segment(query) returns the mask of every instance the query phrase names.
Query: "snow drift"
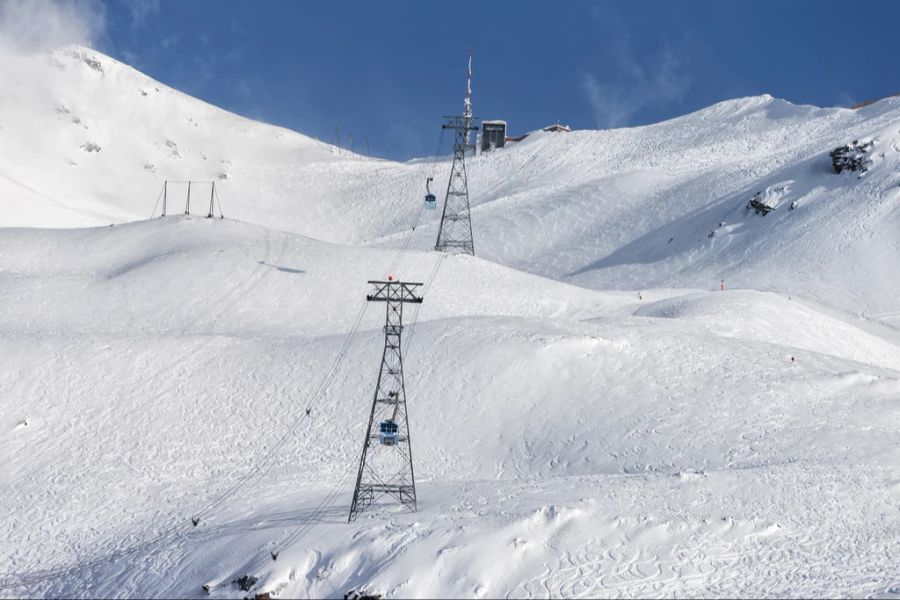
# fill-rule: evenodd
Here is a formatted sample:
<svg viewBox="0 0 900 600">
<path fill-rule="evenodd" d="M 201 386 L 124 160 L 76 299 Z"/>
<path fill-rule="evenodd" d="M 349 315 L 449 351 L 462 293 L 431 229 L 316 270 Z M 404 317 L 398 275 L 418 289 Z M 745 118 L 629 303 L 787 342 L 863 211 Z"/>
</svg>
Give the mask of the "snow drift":
<svg viewBox="0 0 900 600">
<path fill-rule="evenodd" d="M 241 597 L 266 592 L 285 597 L 342 595 L 352 589 L 395 596 L 569 596 L 900 595 L 893 551 L 900 543 L 900 459 L 895 436 L 900 423 L 900 281 L 895 272 L 900 215 L 900 101 L 889 98 L 856 111 L 798 106 L 766 96 L 728 101 L 671 121 L 633 129 L 534 134 L 519 144 L 468 161 L 477 257 L 432 254 L 437 215 L 411 230 L 428 175 L 446 178 L 450 163 L 441 157 L 398 163 L 348 155 L 309 137 L 235 116 L 173 90 L 96 51 L 72 46 L 49 54 L 2 58 L 6 84 L 0 92 L 0 264 L 3 400 L 0 405 L 2 539 L 0 589 L 9 596 L 181 596 Z M 432 280 L 406 350 L 407 385 L 421 510 L 413 515 L 385 505 L 347 526 L 346 509 L 381 346 L 383 315 L 368 310 L 336 376 L 320 385 L 364 301 L 367 279 L 383 277 L 409 234 L 412 242 L 391 273 L 408 280 Z M 164 179 L 215 180 L 227 220 L 179 216 L 148 220 Z M 828 152 L 854 140 L 872 141 L 868 171 L 834 174 Z M 248 591 L 230 583 L 248 573 L 258 578 Z M 746 208 L 753 197 L 773 209 L 764 216 Z"/>
</svg>

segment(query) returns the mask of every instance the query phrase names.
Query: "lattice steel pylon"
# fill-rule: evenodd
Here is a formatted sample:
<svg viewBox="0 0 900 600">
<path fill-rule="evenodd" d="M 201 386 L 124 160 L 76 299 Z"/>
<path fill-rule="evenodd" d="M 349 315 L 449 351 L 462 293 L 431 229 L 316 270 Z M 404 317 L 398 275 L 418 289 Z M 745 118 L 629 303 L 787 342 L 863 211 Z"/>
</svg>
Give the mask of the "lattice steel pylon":
<svg viewBox="0 0 900 600">
<path fill-rule="evenodd" d="M 469 142 L 470 132 L 476 128 L 475 123 L 477 119 L 473 117 L 471 103 L 471 62 L 472 52 L 470 47 L 469 53 L 466 96 L 464 105 L 466 110 L 462 116 L 446 116 L 442 129 L 454 130 L 454 154 L 450 177 L 445 198 L 435 250 L 440 251 L 457 251 L 474 255 L 474 246 L 469 201 L 467 175 L 465 164 L 465 153 L 470 146 Z"/>
<path fill-rule="evenodd" d="M 389 495 L 414 511 L 417 507 L 412 455 L 408 424 L 401 344 L 403 305 L 409 303 L 422 303 L 423 298 L 416 293 L 421 284 L 392 281 L 369 281 L 373 288 L 367 298 L 368 302 L 384 302 L 386 306 L 385 344 L 360 461 L 357 479 L 348 519 L 349 523 L 382 496 Z"/>
</svg>

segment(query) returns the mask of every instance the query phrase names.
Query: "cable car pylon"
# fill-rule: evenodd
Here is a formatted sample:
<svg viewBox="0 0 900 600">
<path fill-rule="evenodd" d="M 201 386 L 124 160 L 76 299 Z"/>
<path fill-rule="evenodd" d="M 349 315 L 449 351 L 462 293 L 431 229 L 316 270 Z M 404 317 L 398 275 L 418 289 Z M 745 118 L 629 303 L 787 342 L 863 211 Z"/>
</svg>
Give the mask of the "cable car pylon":
<svg viewBox="0 0 900 600">
<path fill-rule="evenodd" d="M 449 250 L 474 255 L 474 246 L 470 212 L 465 156 L 469 143 L 470 132 L 475 129 L 477 118 L 473 116 L 471 102 L 471 65 L 472 51 L 470 47 L 469 52 L 467 79 L 467 89 L 464 105 L 465 110 L 463 116 L 446 116 L 442 129 L 454 130 L 454 154 L 450 177 L 445 198 L 435 250 L 445 252 Z"/>
<path fill-rule="evenodd" d="M 397 281 L 390 276 L 387 281 L 369 281 L 373 291 L 366 296 L 367 302 L 384 302 L 386 307 L 386 316 L 384 349 L 362 450 L 356 483 L 348 519 L 350 523 L 379 498 L 388 495 L 414 511 L 417 507 L 413 464 L 408 422 L 401 345 L 403 306 L 408 303 L 421 304 L 424 299 L 416 292 L 423 284 Z"/>
</svg>

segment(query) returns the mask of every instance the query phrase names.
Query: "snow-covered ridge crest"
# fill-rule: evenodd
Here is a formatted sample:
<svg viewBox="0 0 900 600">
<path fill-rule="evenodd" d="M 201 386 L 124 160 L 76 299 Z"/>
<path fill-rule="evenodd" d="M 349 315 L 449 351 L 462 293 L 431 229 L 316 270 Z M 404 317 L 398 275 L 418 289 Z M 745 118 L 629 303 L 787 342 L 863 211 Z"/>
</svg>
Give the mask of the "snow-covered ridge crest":
<svg viewBox="0 0 900 600">
<path fill-rule="evenodd" d="M 858 110 L 800 106 L 766 95 L 725 101 L 671 120 L 639 128 L 533 135 L 510 148 L 471 159 L 468 165 L 477 241 L 481 255 L 516 268 L 597 287 L 706 286 L 725 278 L 733 285 L 751 285 L 750 271 L 778 290 L 793 284 L 829 305 L 838 288 L 804 273 L 821 263 L 837 274 L 852 255 L 853 271 L 866 264 L 853 289 L 877 290 L 862 312 L 883 313 L 899 291 L 886 269 L 895 218 L 900 120 L 900 99 L 888 98 Z M 302 135 L 239 117 L 164 86 L 118 61 L 81 46 L 68 46 L 52 53 L 16 59 L 29 77 L 14 77 L 0 95 L 0 224 L 51 227 L 100 224 L 148 218 L 166 180 L 215 180 L 226 216 L 334 242 L 390 244 L 408 231 L 421 202 L 426 177 L 436 175 L 435 189 L 444 189 L 449 168 L 441 159 L 395 163 L 352 155 Z M 877 164 L 860 183 L 829 171 L 829 151 L 855 139 L 878 139 Z M 791 181 L 782 206 L 759 222 L 742 213 L 752 196 Z M 427 213 L 413 236 L 413 248 L 432 246 L 439 215 Z M 174 187 L 168 197 L 171 207 L 184 207 L 187 186 Z M 861 299 L 857 295 L 839 304 L 846 309 L 860 306 Z M 773 261 L 773 249 L 788 246 L 791 252 Z"/>
<path fill-rule="evenodd" d="M 742 275 L 751 271 L 777 289 L 795 285 L 827 304 L 842 286 L 802 274 L 820 262 L 837 274 L 852 255 L 852 271 L 866 265 L 853 289 L 877 290 L 862 312 L 882 314 L 899 291 L 886 269 L 895 219 L 900 118 L 900 98 L 888 98 L 858 110 L 798 106 L 768 95 L 724 101 L 682 117 L 640 128 L 533 135 L 513 147 L 471 159 L 468 166 L 479 253 L 516 268 L 599 287 L 704 286 L 725 278 L 734 286 L 753 283 Z M 450 166 L 432 160 L 395 163 L 352 155 L 294 132 L 241 118 L 164 86 L 116 60 L 80 46 L 69 46 L 53 53 L 17 59 L 29 72 L 0 93 L 0 224 L 53 227 L 129 221 L 150 217 L 165 179 L 215 181 L 227 216 L 338 243 L 390 243 L 407 232 L 421 202 L 426 177 L 436 175 L 435 189 L 443 189 Z M 876 165 L 860 183 L 829 171 L 829 151 L 855 139 L 879 139 Z M 778 210 L 758 222 L 741 212 L 755 194 L 789 181 L 792 193 Z M 412 247 L 426 248 L 433 244 L 438 215 L 427 213 L 414 234 Z M 185 186 L 170 190 L 170 206 L 184 206 Z M 858 308 L 862 299 L 852 295 L 841 306 Z M 792 250 L 773 261 L 772 249 L 787 246 Z"/>
<path fill-rule="evenodd" d="M 5 84 L 0 93 L 0 197 L 7 217 L 2 224 L 52 227 L 97 224 L 147 218 L 164 179 L 226 181 L 236 170 L 262 165 L 314 164 L 323 161 L 345 160 L 331 146 L 295 132 L 241 117 L 179 92 L 102 53 L 77 45 L 71 45 L 48 52 L 0 55 L 0 68 Z"/>
</svg>

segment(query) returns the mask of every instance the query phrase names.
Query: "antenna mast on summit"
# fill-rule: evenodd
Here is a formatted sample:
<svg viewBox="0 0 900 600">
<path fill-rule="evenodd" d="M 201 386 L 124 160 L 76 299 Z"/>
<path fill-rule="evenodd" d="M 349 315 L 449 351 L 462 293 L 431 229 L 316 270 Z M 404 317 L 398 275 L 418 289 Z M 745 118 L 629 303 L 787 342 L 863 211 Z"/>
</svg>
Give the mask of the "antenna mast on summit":
<svg viewBox="0 0 900 600">
<path fill-rule="evenodd" d="M 474 255 L 474 246 L 471 222 L 465 156 L 469 143 L 470 133 L 475 127 L 476 118 L 472 112 L 471 98 L 472 48 L 468 52 L 467 84 L 463 116 L 444 116 L 445 122 L 442 128 L 454 130 L 454 156 L 435 249 L 441 251 L 453 250 Z"/>
<path fill-rule="evenodd" d="M 471 92 L 472 93 L 471 85 L 472 71 L 472 49 L 470 46 L 468 53 L 467 82 L 467 89 L 464 103 L 465 105 L 465 111 L 464 116 L 469 119 L 472 119 Z"/>
</svg>

